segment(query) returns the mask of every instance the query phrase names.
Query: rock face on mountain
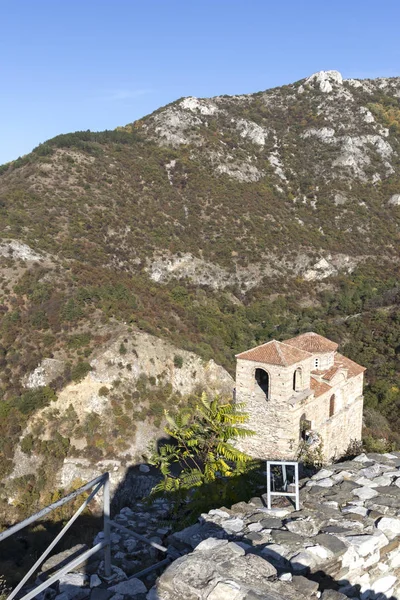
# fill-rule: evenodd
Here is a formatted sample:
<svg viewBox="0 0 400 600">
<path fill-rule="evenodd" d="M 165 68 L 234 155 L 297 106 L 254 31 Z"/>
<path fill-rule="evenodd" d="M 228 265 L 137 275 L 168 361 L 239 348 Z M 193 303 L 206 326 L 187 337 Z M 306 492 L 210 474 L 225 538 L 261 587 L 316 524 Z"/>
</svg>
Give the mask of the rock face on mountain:
<svg viewBox="0 0 400 600">
<path fill-rule="evenodd" d="M 38 147 L 32 154 L 4 167 L 0 179 L 1 209 L 5 217 L 3 234 L 15 237 L 23 224 L 34 243 L 33 253 L 50 250 L 63 257 L 82 257 L 82 232 L 98 263 L 134 271 L 148 270 L 157 282 L 176 277 L 216 287 L 238 284 L 247 288 L 274 270 L 296 274 L 308 269 L 342 250 L 351 262 L 380 251 L 388 258 L 399 258 L 393 244 L 398 235 L 397 197 L 400 192 L 400 77 L 369 80 L 344 79 L 337 71 L 320 72 L 295 83 L 253 94 L 202 99 L 189 97 L 160 109 L 151 115 L 110 133 L 95 134 L 84 132 L 60 136 Z M 39 232 L 39 215 L 50 209 L 52 220 Z M 291 253 L 293 249 L 310 257 L 300 269 Z M 11 217 L 22 206 L 26 213 L 17 229 Z M 321 278 L 330 274 L 325 265 L 308 277 Z M 251 266 L 248 279 L 241 268 Z"/>
<path fill-rule="evenodd" d="M 150 445 L 163 437 L 163 409 L 174 410 L 189 396 L 199 390 L 206 390 L 210 395 L 219 394 L 225 397 L 232 397 L 234 382 L 228 372 L 213 361 L 203 361 L 198 355 L 176 348 L 167 342 L 143 332 L 128 332 L 126 326 L 114 325 L 112 338 L 95 352 L 90 362 L 92 370 L 79 382 L 66 385 L 49 407 L 38 411 L 31 419 L 21 439 L 35 439 L 35 445 L 51 440 L 60 435 L 69 440 L 67 455 L 59 469 L 54 484 L 66 490 L 76 480 L 88 481 L 96 477 L 99 472 L 110 472 L 111 489 L 113 493 L 121 481 L 125 479 L 125 495 L 131 497 L 131 502 L 146 495 L 156 481 L 131 472 L 133 465 L 138 465 L 148 453 Z M 7 490 L 14 480 L 25 476 L 36 475 L 42 464 L 42 457 L 22 452 L 17 446 L 14 460 L 14 469 L 10 474 L 3 495 L 8 496 Z M 44 386 L 57 376 L 61 361 L 46 359 L 28 376 L 25 385 L 29 388 Z M 119 443 L 105 459 L 84 452 L 93 437 L 100 448 L 106 446 L 112 430 L 117 430 Z M 136 419 L 132 422 L 133 403 L 116 408 L 115 391 L 120 399 L 128 394 L 135 402 Z M 117 419 L 123 415 L 127 426 L 124 436 L 125 426 Z M 88 429 L 95 428 L 91 434 Z"/>
</svg>

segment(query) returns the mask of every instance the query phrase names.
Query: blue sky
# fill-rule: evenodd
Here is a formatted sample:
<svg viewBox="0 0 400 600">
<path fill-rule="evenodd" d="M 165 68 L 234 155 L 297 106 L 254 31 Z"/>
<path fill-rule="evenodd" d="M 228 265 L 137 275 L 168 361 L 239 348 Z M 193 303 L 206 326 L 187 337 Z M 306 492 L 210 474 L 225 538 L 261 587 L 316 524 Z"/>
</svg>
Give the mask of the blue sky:
<svg viewBox="0 0 400 600">
<path fill-rule="evenodd" d="M 0 0 L 0 164 L 27 153 L 39 143 L 58 134 L 82 129 L 101 130 L 128 123 L 182 96 L 207 96 L 255 92 L 294 81 L 320 70 L 333 69 L 341 71 L 344 77 L 400 76 L 400 0 L 394 0 L 279 0 L 63 0 Z"/>
</svg>

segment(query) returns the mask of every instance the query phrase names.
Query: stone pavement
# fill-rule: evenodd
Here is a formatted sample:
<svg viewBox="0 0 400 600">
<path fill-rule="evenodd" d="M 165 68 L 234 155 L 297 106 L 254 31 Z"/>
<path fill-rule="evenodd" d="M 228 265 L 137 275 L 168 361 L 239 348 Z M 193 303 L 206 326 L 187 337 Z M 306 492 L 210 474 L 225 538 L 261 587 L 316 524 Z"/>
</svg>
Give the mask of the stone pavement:
<svg viewBox="0 0 400 600">
<path fill-rule="evenodd" d="M 301 481 L 301 508 L 297 513 L 292 506 L 267 510 L 265 496 L 236 504 L 229 508 L 222 507 L 201 515 L 199 522 L 181 531 L 169 535 L 168 528 L 157 527 L 157 512 L 146 519 L 140 516 L 123 509 L 114 520 L 145 534 L 151 534 L 168 547 L 168 555 L 172 562 L 156 582 L 154 575 L 138 579 L 133 576 L 143 564 L 137 544 L 125 535 L 113 534 L 114 580 L 110 585 L 101 576 L 101 564 L 93 575 L 73 574 L 81 576 L 80 583 L 64 580 L 52 594 L 59 600 L 81 599 L 90 596 L 90 600 L 206 600 L 302 600 L 306 598 L 380 600 L 400 597 L 400 453 L 360 455 L 353 460 L 332 465 L 318 472 L 310 479 Z M 166 505 L 159 501 L 160 515 L 167 511 Z M 160 560 L 163 556 L 151 557 L 151 549 L 146 561 Z M 142 530 L 135 529 L 141 522 Z M 123 570 L 130 566 L 130 573 Z"/>
</svg>

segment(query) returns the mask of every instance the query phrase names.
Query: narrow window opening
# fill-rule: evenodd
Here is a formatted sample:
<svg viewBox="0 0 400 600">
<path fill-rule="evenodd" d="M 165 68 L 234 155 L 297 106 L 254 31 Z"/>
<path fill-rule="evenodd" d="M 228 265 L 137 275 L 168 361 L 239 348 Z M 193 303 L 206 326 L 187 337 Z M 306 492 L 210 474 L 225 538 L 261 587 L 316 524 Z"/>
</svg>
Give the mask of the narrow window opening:
<svg viewBox="0 0 400 600">
<path fill-rule="evenodd" d="M 257 368 L 255 372 L 255 379 L 258 385 L 265 394 L 268 399 L 269 397 L 269 376 L 267 372 L 263 370 L 264 369 Z"/>
<path fill-rule="evenodd" d="M 318 370 L 320 365 L 320 360 L 317 356 L 315 359 L 314 357 L 314 368 Z"/>
<path fill-rule="evenodd" d="M 302 372 L 301 368 L 297 368 L 294 372 L 293 377 L 293 390 L 296 391 L 300 391 L 302 388 Z"/>
<path fill-rule="evenodd" d="M 335 395 L 333 395 L 330 397 L 329 410 L 329 417 L 332 417 L 335 413 Z"/>
</svg>

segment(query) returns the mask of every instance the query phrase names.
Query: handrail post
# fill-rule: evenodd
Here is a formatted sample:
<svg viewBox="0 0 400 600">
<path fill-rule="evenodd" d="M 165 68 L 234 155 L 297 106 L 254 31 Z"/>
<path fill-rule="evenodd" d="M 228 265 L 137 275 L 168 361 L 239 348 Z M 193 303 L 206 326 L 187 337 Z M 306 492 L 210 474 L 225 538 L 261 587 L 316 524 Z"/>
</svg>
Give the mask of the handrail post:
<svg viewBox="0 0 400 600">
<path fill-rule="evenodd" d="M 107 473 L 104 482 L 103 503 L 104 525 L 104 540 L 105 544 L 104 551 L 104 571 L 105 577 L 111 577 L 111 546 L 110 523 L 110 488 L 109 473 Z"/>
<path fill-rule="evenodd" d="M 299 465 L 297 461 L 295 464 L 295 488 L 296 496 L 295 500 L 296 506 L 296 511 L 300 511 L 300 504 L 299 485 Z"/>
</svg>

